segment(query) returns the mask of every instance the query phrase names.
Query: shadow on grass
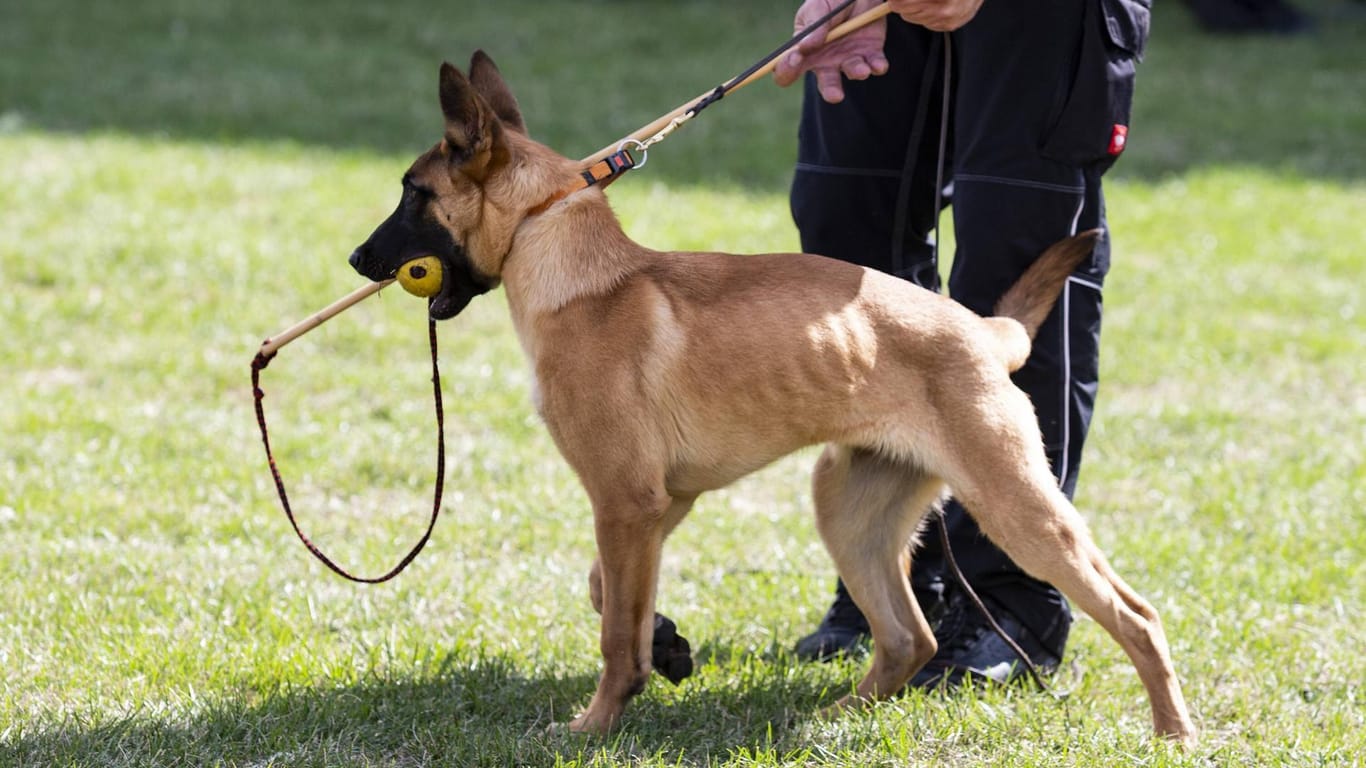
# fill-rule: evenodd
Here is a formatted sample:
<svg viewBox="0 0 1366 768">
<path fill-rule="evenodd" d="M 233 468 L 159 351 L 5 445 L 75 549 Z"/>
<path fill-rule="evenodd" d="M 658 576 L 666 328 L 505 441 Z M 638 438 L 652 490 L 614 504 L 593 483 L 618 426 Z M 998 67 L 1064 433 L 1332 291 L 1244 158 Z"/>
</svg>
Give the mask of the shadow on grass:
<svg viewBox="0 0 1366 768">
<path fill-rule="evenodd" d="M 0 32 L 0 132 L 24 127 L 63 132 L 111 131 L 217 142 L 276 141 L 410 155 L 423 150 L 439 137 L 434 75 L 442 58 L 463 65 L 476 47 L 490 50 L 517 92 L 534 136 L 570 156 L 585 156 L 744 69 L 790 33 L 788 12 L 770 4 L 707 0 L 686 3 L 537 0 L 508 4 L 407 0 L 395 3 L 248 3 L 139 0 L 113 4 L 53 0 L 8 8 Z M 1159 8 L 1148 57 L 1142 68 L 1130 147 L 1114 174 L 1152 179 L 1196 166 L 1233 163 L 1338 179 L 1366 177 L 1359 136 L 1366 135 L 1366 103 L 1359 98 L 1359 50 L 1366 37 L 1366 13 L 1352 0 L 1302 0 L 1322 20 L 1315 35 L 1300 37 L 1214 37 L 1200 34 L 1179 5 Z M 734 184 L 779 191 L 786 189 L 794 157 L 799 91 L 762 84 L 726 100 L 680 132 L 650 158 L 654 176 L 673 182 Z"/>
<path fill-rule="evenodd" d="M 812 716 L 823 693 L 817 684 L 800 682 L 762 670 L 719 686 L 695 679 L 660 696 L 645 695 L 632 703 L 621 731 L 604 740 L 548 733 L 549 723 L 565 721 L 588 701 L 595 684 L 595 676 L 524 676 L 505 658 L 494 656 L 475 660 L 448 658 L 431 675 L 393 679 L 375 679 L 334 687 L 297 687 L 215 703 L 190 716 L 155 714 L 144 709 L 122 718 L 88 723 L 77 718 L 0 741 L 0 765 L 332 765 L 363 764 L 536 765 L 600 759 L 611 765 L 631 756 L 663 755 L 670 764 L 701 764 L 737 749 L 764 750 L 802 718 Z M 651 686 L 669 685 L 656 677 Z"/>
</svg>

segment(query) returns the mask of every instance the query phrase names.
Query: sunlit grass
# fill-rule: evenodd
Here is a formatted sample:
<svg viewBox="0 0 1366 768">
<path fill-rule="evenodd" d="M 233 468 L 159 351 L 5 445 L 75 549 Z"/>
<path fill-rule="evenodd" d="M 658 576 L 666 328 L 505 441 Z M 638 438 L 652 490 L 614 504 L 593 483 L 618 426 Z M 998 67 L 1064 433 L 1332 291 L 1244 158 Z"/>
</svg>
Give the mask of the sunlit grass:
<svg viewBox="0 0 1366 768">
<path fill-rule="evenodd" d="M 582 703 L 598 665 L 583 573 L 593 551 L 585 499 L 529 410 L 527 373 L 496 293 L 441 330 L 451 458 L 446 514 L 428 551 L 394 587 L 354 588 L 323 572 L 291 537 L 273 498 L 250 411 L 246 366 L 259 339 L 355 285 L 342 256 L 386 211 L 401 158 L 272 146 L 226 147 L 118 137 L 76 139 L 14 133 L 0 142 L 0 160 L 18 172 L 3 194 L 7 294 L 2 300 L 12 404 L 5 409 L 1 547 L 7 554 L 3 687 L 9 747 L 22 756 L 152 754 L 164 748 L 185 759 L 403 762 L 419 744 L 436 756 L 463 744 L 531 760 L 572 759 L 582 745 L 513 746 Z M 1118 183 L 1111 194 L 1125 258 L 1111 276 L 1103 400 L 1080 502 L 1123 571 L 1160 606 L 1213 754 L 1328 756 L 1355 733 L 1361 572 L 1363 322 L 1350 283 L 1354 250 L 1334 223 L 1362 204 L 1361 188 L 1231 169 L 1158 184 Z M 1150 750 L 1142 691 L 1116 647 L 1090 622 L 1079 625 L 1072 648 L 1085 676 L 1067 708 L 1024 692 L 982 702 L 911 699 L 835 726 L 817 725 L 809 713 L 856 678 L 858 666 L 802 667 L 783 652 L 822 609 L 831 571 L 807 518 L 806 453 L 702 502 L 668 549 L 660 600 L 701 648 L 701 673 L 681 689 L 652 685 L 615 749 L 671 763 L 678 750 L 772 763 L 805 759 L 1049 763 L 1076 749 L 1094 755 Z M 421 530 L 435 461 L 421 304 L 390 290 L 285 350 L 264 376 L 278 449 L 306 527 L 330 551 L 362 573 L 387 569 Z M 654 247 L 759 250 L 794 247 L 782 194 L 672 187 L 641 172 L 611 191 L 632 235 Z M 1271 227 L 1257 207 L 1307 198 L 1317 203 Z M 1027 735 L 1036 746 L 993 757 L 995 741 Z M 478 684 L 477 704 L 462 705 L 460 690 Z M 247 737 L 279 717 L 277 731 Z"/>
<path fill-rule="evenodd" d="M 367 10 L 342 9 L 320 39 L 264 66 L 229 45 L 303 10 L 129 7 L 127 37 L 60 49 L 96 54 L 114 82 L 163 84 L 123 91 L 127 105 L 68 72 L 73 60 L 34 54 L 64 8 L 46 3 L 1 26 L 0 108 L 0 474 L 0 765 L 411 765 L 415 764 L 758 765 L 1352 764 L 1366 748 L 1362 695 L 1366 397 L 1366 312 L 1360 287 L 1366 232 L 1361 157 L 1337 141 L 1360 117 L 1360 102 L 1344 98 L 1313 133 L 1327 144 L 1287 156 L 1258 154 L 1256 140 L 1207 146 L 1186 138 L 1201 118 L 1190 103 L 1166 119 L 1158 104 L 1142 104 L 1155 144 L 1137 144 L 1107 188 L 1117 256 L 1107 283 L 1102 392 L 1077 502 L 1122 573 L 1160 608 L 1204 741 L 1190 756 L 1151 740 L 1142 690 L 1118 648 L 1089 620 L 1076 625 L 1063 681 L 1075 691 L 1064 704 L 1030 691 L 906 698 L 826 723 L 813 714 L 856 681 L 862 664 L 799 665 L 786 652 L 824 611 L 833 574 L 809 518 L 808 451 L 703 500 L 666 549 L 659 601 L 698 650 L 699 673 L 679 688 L 653 681 L 618 735 L 605 741 L 559 740 L 544 731 L 586 703 L 600 665 L 585 575 L 594 548 L 586 499 L 529 407 L 529 376 L 497 292 L 440 328 L 449 456 L 445 513 L 426 552 L 391 586 L 355 587 L 328 574 L 294 539 L 276 503 L 252 415 L 247 366 L 260 340 L 359 284 L 344 257 L 392 207 L 399 177 L 432 115 L 427 59 L 462 57 L 467 42 L 498 50 L 534 124 L 570 154 L 584 154 L 679 101 L 661 82 L 691 96 L 715 73 L 597 72 L 605 82 L 639 77 L 638 90 L 607 99 L 634 112 L 576 113 L 584 99 L 552 57 L 558 10 L 525 11 L 535 23 L 499 32 L 504 14 L 474 8 L 453 43 L 401 24 L 372 31 Z M 435 455 L 422 303 L 390 289 L 287 348 L 263 375 L 274 442 L 304 527 L 343 563 L 367 575 L 390 567 L 426 523 Z M 792 100 L 758 89 L 759 118 L 730 102 L 609 192 L 630 234 L 649 247 L 765 251 L 795 248 L 782 179 L 790 160 Z M 1288 70 L 1314 45 L 1307 41 L 1229 42 L 1207 53 L 1169 17 L 1148 63 L 1159 94 L 1182 83 L 1177 64 L 1205 84 L 1215 62 L 1237 83 L 1268 76 L 1261 60 L 1276 54 Z M 177 14 L 218 66 L 240 107 L 170 97 Z M 1335 92 L 1354 31 L 1333 28 L 1309 61 L 1321 70 L 1305 93 Z M 718 3 L 696 3 L 668 16 L 701 49 Z M 337 72 L 363 34 L 424 41 L 416 50 L 385 47 Z M 327 106 L 375 94 L 385 117 Z M 36 66 L 66 88 L 16 87 Z M 1276 147 L 1295 148 L 1283 125 L 1258 124 Z M 218 69 L 203 63 L 185 74 L 192 83 L 219 82 Z M 630 46 L 646 46 L 658 33 L 634 26 Z M 570 17 L 614 4 L 568 3 Z M 768 34 L 729 31 L 755 48 Z M 152 58 L 119 57 L 138 43 Z"/>
</svg>

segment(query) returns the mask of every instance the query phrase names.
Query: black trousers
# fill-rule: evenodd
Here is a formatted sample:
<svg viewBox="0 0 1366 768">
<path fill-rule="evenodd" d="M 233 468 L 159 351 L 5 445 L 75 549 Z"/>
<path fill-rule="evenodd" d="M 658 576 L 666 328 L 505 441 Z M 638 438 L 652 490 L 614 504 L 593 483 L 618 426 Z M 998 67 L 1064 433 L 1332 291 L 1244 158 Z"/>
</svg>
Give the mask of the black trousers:
<svg viewBox="0 0 1366 768">
<path fill-rule="evenodd" d="M 938 212 L 934 207 L 945 46 L 952 52 L 946 178 L 957 246 L 947 281 L 949 295 L 980 314 L 989 314 L 996 300 L 1049 245 L 1075 232 L 1106 225 L 1101 178 L 1126 141 L 1134 65 L 1146 41 L 1148 0 L 1041 0 L 1037 2 L 985 2 L 975 18 L 945 41 L 944 36 L 889 16 L 886 48 L 891 70 L 885 75 L 846 84 L 846 100 L 834 105 L 823 102 L 808 75 L 799 134 L 799 156 L 790 197 L 804 250 L 887 271 L 937 291 L 943 288 L 931 243 Z M 1048 455 L 1063 491 L 1072 496 L 1097 389 L 1102 290 L 1111 255 L 1108 235 L 1070 282 L 1036 340 L 1032 357 L 1014 379 L 1035 404 Z M 1027 576 L 983 535 L 958 504 L 949 503 L 947 521 L 954 554 L 974 588 L 1004 604 L 1039 634 L 1068 608 L 1054 589 Z M 914 563 L 914 581 L 941 578 L 942 554 L 937 531 L 929 530 Z"/>
</svg>

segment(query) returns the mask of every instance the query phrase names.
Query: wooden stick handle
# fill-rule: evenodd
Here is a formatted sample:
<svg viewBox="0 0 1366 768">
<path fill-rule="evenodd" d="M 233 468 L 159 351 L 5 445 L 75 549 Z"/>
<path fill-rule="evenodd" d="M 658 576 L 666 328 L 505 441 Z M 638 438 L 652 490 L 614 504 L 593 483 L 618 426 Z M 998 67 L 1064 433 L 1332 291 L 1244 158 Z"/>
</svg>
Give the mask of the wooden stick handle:
<svg viewBox="0 0 1366 768">
<path fill-rule="evenodd" d="M 259 351 L 261 355 L 268 357 L 274 354 L 282 347 L 325 322 L 329 319 L 394 282 L 393 278 L 385 281 L 367 283 L 300 322 L 263 342 Z"/>
<path fill-rule="evenodd" d="M 699 101 L 712 93 L 714 89 L 710 89 L 664 115 L 647 124 L 628 136 L 601 149 L 583 160 L 585 164 L 595 163 L 616 152 L 618 147 L 624 142 L 636 141 L 643 142 L 657 134 L 676 118 L 684 114 Z M 891 9 L 888 3 L 884 3 L 849 19 L 828 32 L 826 42 L 833 42 L 866 25 L 889 14 Z M 733 87 L 731 93 L 772 73 L 781 57 L 769 62 Z"/>
</svg>

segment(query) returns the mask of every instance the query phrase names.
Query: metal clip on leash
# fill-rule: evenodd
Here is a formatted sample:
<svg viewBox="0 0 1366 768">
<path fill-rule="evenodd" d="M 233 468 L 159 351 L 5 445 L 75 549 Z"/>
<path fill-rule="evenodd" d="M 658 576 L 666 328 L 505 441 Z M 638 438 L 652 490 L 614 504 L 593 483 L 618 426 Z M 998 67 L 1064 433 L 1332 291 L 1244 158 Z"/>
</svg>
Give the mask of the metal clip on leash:
<svg viewBox="0 0 1366 768">
<path fill-rule="evenodd" d="M 629 158 L 631 149 L 627 145 L 634 145 L 635 149 L 640 152 L 640 156 L 639 160 L 633 162 L 632 169 L 638 169 L 644 167 L 648 160 L 648 150 L 651 145 L 663 138 L 661 135 L 646 142 L 642 142 L 632 138 L 625 139 L 617 146 L 617 153 L 626 153 Z"/>
</svg>

